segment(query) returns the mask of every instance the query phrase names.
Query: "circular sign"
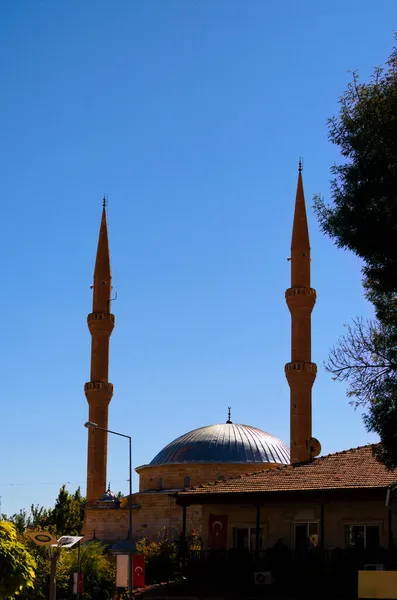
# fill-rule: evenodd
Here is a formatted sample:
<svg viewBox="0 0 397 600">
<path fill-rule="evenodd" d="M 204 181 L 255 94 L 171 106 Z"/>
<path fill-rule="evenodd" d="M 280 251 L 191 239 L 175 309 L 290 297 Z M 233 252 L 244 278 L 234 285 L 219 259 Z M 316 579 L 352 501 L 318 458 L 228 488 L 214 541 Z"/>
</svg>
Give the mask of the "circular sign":
<svg viewBox="0 0 397 600">
<path fill-rule="evenodd" d="M 40 533 L 35 536 L 35 538 L 36 540 L 41 542 L 48 543 L 51 541 L 52 537 L 52 536 L 45 534 L 40 534 Z"/>
<path fill-rule="evenodd" d="M 27 534 L 30 539 L 32 539 L 32 541 L 38 545 L 50 545 L 56 543 L 56 539 L 50 532 L 42 531 L 38 531 L 34 532 L 30 532 Z"/>
</svg>

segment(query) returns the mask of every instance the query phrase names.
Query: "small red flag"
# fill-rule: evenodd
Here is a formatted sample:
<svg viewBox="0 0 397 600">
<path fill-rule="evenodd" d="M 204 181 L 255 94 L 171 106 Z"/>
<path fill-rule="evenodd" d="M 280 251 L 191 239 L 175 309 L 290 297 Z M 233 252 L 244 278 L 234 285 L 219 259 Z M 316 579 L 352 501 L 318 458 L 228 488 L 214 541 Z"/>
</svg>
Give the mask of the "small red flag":
<svg viewBox="0 0 397 600">
<path fill-rule="evenodd" d="M 79 573 L 78 576 L 78 584 L 77 582 L 78 588 L 78 592 L 79 594 L 83 594 L 84 592 L 84 577 L 83 573 Z"/>
<path fill-rule="evenodd" d="M 133 587 L 136 588 L 145 586 L 145 564 L 144 555 L 133 554 Z"/>
</svg>

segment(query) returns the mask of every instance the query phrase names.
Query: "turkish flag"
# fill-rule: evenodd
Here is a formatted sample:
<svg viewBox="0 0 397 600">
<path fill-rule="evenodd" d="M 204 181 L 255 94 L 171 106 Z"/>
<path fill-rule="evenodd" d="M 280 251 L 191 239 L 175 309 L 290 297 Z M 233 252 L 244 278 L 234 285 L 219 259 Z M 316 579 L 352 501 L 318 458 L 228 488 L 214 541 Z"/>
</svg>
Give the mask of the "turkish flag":
<svg viewBox="0 0 397 600">
<path fill-rule="evenodd" d="M 228 515 L 209 515 L 209 535 L 208 533 L 209 548 L 213 550 L 223 550 L 227 548 L 228 519 Z"/>
<path fill-rule="evenodd" d="M 84 577 L 83 573 L 79 573 L 78 576 L 77 587 L 79 595 L 84 593 Z"/>
<path fill-rule="evenodd" d="M 136 588 L 145 586 L 145 560 L 143 555 L 133 554 L 133 587 Z"/>
</svg>

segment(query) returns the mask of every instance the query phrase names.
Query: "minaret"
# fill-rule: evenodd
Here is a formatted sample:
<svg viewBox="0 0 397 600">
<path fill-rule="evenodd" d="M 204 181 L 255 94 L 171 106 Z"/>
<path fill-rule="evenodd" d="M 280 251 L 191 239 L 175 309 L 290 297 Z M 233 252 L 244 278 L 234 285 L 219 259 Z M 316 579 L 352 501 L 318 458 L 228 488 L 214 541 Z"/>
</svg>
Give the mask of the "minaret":
<svg viewBox="0 0 397 600">
<path fill-rule="evenodd" d="M 110 310 L 112 286 L 106 215 L 106 201 L 104 198 L 94 273 L 93 292 L 93 311 L 87 316 L 88 327 L 92 336 L 91 353 L 91 379 L 84 388 L 89 407 L 89 421 L 97 424 L 103 428 L 108 429 L 108 406 L 113 394 L 113 385 L 108 382 L 109 352 L 109 341 L 114 325 L 115 319 Z M 88 429 L 87 497 L 88 502 L 96 500 L 106 491 L 107 444 L 107 433 L 97 429 Z"/>
<path fill-rule="evenodd" d="M 312 387 L 316 377 L 317 365 L 311 361 L 311 315 L 316 299 L 316 291 L 310 287 L 310 274 L 311 266 L 309 237 L 304 194 L 302 176 L 302 163 L 299 161 L 298 177 L 291 246 L 291 287 L 285 291 L 286 301 L 291 314 L 292 335 L 291 344 L 291 362 L 287 363 L 285 367 L 286 376 L 290 387 L 290 448 L 292 464 L 309 461 L 320 452 L 319 442 L 312 437 Z"/>
</svg>

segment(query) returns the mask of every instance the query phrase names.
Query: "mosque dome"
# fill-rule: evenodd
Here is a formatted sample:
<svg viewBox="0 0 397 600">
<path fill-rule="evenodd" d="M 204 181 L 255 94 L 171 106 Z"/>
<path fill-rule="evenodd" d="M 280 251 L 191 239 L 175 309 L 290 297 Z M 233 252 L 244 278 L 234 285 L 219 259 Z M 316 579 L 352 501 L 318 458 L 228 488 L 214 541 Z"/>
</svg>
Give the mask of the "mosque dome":
<svg viewBox="0 0 397 600">
<path fill-rule="evenodd" d="M 100 496 L 98 500 L 100 503 L 104 503 L 108 504 L 109 503 L 120 504 L 120 501 L 118 497 L 110 488 L 110 483 L 107 490 L 107 491 Z"/>
<path fill-rule="evenodd" d="M 151 461 L 150 466 L 174 463 L 227 463 L 238 464 L 267 463 L 288 464 L 290 460 L 289 448 L 279 439 L 257 428 L 246 425 L 232 423 L 229 419 L 226 423 L 206 426 L 191 431 L 177 438 L 162 449 Z"/>
</svg>

